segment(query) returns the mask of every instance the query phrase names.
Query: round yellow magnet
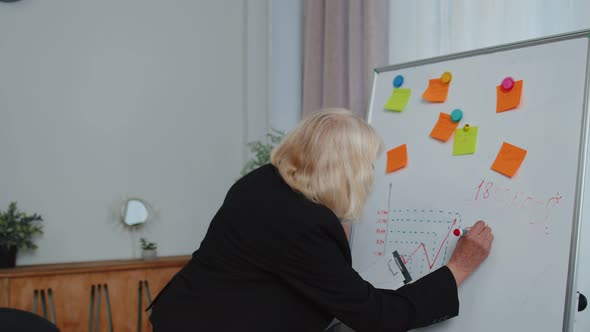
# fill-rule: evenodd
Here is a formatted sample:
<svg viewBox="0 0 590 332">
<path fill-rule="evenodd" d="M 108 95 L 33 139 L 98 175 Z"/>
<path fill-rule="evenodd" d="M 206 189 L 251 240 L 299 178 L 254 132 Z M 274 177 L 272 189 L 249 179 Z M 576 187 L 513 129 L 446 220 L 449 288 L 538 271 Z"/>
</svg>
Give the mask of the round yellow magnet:
<svg viewBox="0 0 590 332">
<path fill-rule="evenodd" d="M 470 125 L 469 124 L 465 124 L 463 128 L 464 131 L 469 131 L 470 127 Z"/>
<path fill-rule="evenodd" d="M 452 75 L 449 71 L 445 72 L 441 75 L 441 79 L 442 83 L 449 83 L 452 79 Z"/>
</svg>

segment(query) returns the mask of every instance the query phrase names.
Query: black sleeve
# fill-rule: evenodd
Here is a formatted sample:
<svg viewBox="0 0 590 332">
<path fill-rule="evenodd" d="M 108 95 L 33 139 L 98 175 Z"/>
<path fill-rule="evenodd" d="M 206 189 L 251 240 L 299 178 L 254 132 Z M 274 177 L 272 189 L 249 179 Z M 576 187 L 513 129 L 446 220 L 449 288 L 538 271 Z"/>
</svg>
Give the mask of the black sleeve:
<svg viewBox="0 0 590 332">
<path fill-rule="evenodd" d="M 432 324 L 449 318 L 458 314 L 458 302 L 456 282 L 449 269 L 444 267 L 419 280 L 396 291 L 377 289 L 362 279 L 358 273 L 352 269 L 338 241 L 329 230 L 317 227 L 302 235 L 291 247 L 278 269 L 279 277 L 296 291 L 317 305 L 319 309 L 337 318 L 357 332 L 384 332 L 403 331 Z"/>
</svg>

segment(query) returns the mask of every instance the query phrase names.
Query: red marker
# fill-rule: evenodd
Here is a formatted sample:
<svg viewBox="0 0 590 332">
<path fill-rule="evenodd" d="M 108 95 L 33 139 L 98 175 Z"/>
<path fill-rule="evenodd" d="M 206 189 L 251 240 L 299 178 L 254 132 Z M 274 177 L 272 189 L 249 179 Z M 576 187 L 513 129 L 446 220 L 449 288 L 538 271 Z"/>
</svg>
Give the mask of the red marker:
<svg viewBox="0 0 590 332">
<path fill-rule="evenodd" d="M 453 231 L 453 234 L 456 236 L 463 236 L 467 235 L 467 234 L 471 227 L 467 227 L 465 228 L 461 228 L 463 229 L 458 228 Z"/>
</svg>

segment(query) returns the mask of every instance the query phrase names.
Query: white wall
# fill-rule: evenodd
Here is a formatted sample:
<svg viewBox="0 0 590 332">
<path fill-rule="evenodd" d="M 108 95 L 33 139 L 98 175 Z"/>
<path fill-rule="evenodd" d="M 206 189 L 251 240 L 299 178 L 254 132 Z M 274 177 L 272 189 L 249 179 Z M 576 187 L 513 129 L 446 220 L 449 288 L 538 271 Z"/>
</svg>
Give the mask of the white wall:
<svg viewBox="0 0 590 332">
<path fill-rule="evenodd" d="M 229 0 L 192 1 L 118 0 L 29 0 L 11 4 L 0 4 L 0 153 L 2 164 L 0 175 L 0 209 L 15 199 L 24 211 L 41 213 L 45 219 L 45 234 L 36 239 L 38 251 L 19 253 L 18 264 L 128 258 L 137 255 L 137 240 L 141 235 L 157 242 L 160 255 L 190 254 L 198 246 L 227 189 L 237 178 L 247 155 L 245 142 L 263 137 L 270 124 L 269 49 L 270 6 L 268 0 L 233 1 Z M 125 197 L 144 198 L 159 211 L 157 219 L 135 234 L 123 229 L 114 212 Z"/>
<path fill-rule="evenodd" d="M 287 132 L 293 129 L 301 118 L 302 88 L 302 44 L 303 0 L 271 0 L 271 10 L 271 81 L 270 89 L 271 95 L 271 127 Z"/>
</svg>

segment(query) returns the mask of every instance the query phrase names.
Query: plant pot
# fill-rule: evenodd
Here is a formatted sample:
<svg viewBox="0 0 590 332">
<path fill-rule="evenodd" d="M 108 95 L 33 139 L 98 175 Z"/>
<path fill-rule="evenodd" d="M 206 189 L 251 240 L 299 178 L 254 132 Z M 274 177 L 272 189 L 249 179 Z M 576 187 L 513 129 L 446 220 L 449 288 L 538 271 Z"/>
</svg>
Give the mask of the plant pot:
<svg viewBox="0 0 590 332">
<path fill-rule="evenodd" d="M 16 246 L 12 246 L 8 248 L 1 246 L 0 247 L 0 268 L 11 268 L 15 267 L 16 263 L 16 258 L 17 248 Z"/>
<path fill-rule="evenodd" d="M 142 258 L 145 260 L 151 260 L 156 258 L 157 256 L 157 250 L 153 249 L 155 250 L 142 250 Z"/>
</svg>

